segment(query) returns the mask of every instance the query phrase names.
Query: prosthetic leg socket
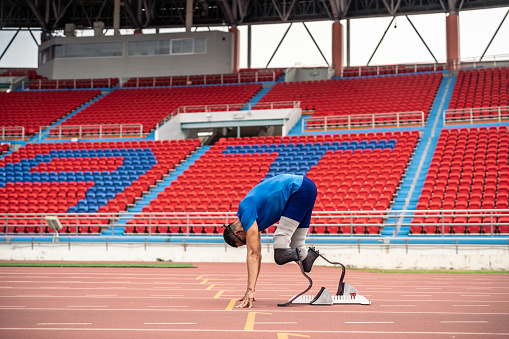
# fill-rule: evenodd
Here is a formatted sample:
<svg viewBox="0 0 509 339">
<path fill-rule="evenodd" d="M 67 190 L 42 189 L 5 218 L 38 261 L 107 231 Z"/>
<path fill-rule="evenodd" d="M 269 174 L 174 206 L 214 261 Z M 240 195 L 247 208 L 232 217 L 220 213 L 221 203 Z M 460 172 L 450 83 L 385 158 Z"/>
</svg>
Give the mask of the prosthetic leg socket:
<svg viewBox="0 0 509 339">
<path fill-rule="evenodd" d="M 315 248 L 314 247 L 310 247 L 308 251 L 307 255 L 303 261 L 302 261 L 304 272 L 309 273 L 311 270 L 315 260 L 317 259 L 319 255 L 319 251 L 315 250 Z"/>
<path fill-rule="evenodd" d="M 282 265 L 292 261 L 299 261 L 298 249 L 284 248 L 275 248 L 274 251 L 274 258 L 275 262 L 279 265 Z"/>
</svg>

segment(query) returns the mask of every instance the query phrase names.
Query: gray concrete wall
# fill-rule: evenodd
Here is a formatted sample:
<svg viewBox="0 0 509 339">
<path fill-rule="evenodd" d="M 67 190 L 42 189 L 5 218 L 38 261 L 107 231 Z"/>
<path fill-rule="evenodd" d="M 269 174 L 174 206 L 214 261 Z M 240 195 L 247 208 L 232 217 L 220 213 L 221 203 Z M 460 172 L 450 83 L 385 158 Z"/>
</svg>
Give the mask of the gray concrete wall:
<svg viewBox="0 0 509 339">
<path fill-rule="evenodd" d="M 324 80 L 328 80 L 332 78 L 333 74 L 333 69 L 325 67 L 313 67 L 309 68 L 291 68 L 287 69 L 285 77 L 285 82 L 313 81 Z"/>
<path fill-rule="evenodd" d="M 233 34 L 228 32 L 211 31 L 205 32 L 140 35 L 105 36 L 91 37 L 60 37 L 54 38 L 39 47 L 39 52 L 53 45 L 60 45 L 80 43 L 109 42 L 124 42 L 124 47 L 123 57 L 73 58 L 64 58 L 54 59 L 39 66 L 38 73 L 50 79 L 75 79 L 140 77 L 205 74 L 227 74 L 233 72 Z M 129 56 L 128 50 L 129 42 L 134 41 L 145 41 L 179 39 L 184 38 L 207 38 L 206 54 L 166 55 L 144 56 Z"/>
<path fill-rule="evenodd" d="M 107 243 L 80 243 L 63 241 L 59 243 L 0 243 L 0 260 L 104 261 L 154 261 L 158 258 L 178 262 L 245 262 L 246 248 L 230 248 L 226 244 L 174 243 L 120 243 L 111 241 Z M 349 267 L 358 268 L 397 269 L 437 269 L 480 270 L 509 270 L 509 252 L 507 246 L 486 245 L 470 246 L 465 245 L 457 247 L 453 245 L 411 245 L 407 248 L 403 246 L 368 245 L 328 244 L 319 244 L 315 246 L 325 257 L 334 262 L 340 262 Z M 273 263 L 273 254 L 272 245 L 262 242 L 262 262 Z M 329 265 L 319 257 L 314 265 Z"/>
<path fill-rule="evenodd" d="M 155 140 L 161 140 L 182 139 L 187 137 L 188 132 L 186 129 L 236 127 L 245 127 L 275 125 L 283 127 L 283 135 L 286 135 L 300 119 L 303 111 L 299 108 L 291 109 L 287 109 L 231 111 L 207 113 L 188 113 L 178 114 L 156 130 Z"/>
</svg>

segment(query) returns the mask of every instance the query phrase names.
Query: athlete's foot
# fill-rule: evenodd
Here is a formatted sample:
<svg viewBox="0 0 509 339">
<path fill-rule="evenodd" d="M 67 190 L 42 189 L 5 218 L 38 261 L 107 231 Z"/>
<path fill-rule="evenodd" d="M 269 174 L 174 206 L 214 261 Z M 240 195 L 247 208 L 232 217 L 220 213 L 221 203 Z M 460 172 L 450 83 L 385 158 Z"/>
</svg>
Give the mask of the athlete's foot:
<svg viewBox="0 0 509 339">
<path fill-rule="evenodd" d="M 298 250 L 289 248 L 288 249 L 284 248 L 277 248 L 279 249 L 274 249 L 274 258 L 275 262 L 279 265 L 282 265 L 292 261 L 296 261 L 297 262 L 299 261 Z"/>
<path fill-rule="evenodd" d="M 314 262 L 317 258 L 319 255 L 319 251 L 314 248 L 315 247 L 310 247 L 308 251 L 308 253 L 305 259 L 302 261 L 304 272 L 309 273 L 311 270 Z"/>
</svg>

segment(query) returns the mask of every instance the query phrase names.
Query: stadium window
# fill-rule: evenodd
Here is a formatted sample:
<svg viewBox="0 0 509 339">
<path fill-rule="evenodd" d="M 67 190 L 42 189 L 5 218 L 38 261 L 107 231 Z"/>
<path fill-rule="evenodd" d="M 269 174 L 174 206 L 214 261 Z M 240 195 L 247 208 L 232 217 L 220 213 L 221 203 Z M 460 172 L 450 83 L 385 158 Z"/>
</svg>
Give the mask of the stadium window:
<svg viewBox="0 0 509 339">
<path fill-rule="evenodd" d="M 65 44 L 65 58 L 85 58 L 108 57 L 118 57 L 123 55 L 123 42 L 111 42 L 107 43 L 92 43 L 70 44 Z"/>
<path fill-rule="evenodd" d="M 141 56 L 162 55 L 169 55 L 169 40 L 155 40 L 153 41 L 135 41 L 129 42 L 129 56 Z"/>
<path fill-rule="evenodd" d="M 170 41 L 168 40 L 161 40 L 157 42 L 159 42 L 158 49 L 158 54 L 161 55 L 168 55 L 170 52 Z"/>
<path fill-rule="evenodd" d="M 206 53 L 206 38 L 199 38 L 195 39 L 171 39 L 171 55 L 186 54 L 202 54 Z"/>
<path fill-rule="evenodd" d="M 54 47 L 54 57 L 57 58 L 64 58 L 64 49 L 63 45 L 55 45 L 51 47 Z"/>
<path fill-rule="evenodd" d="M 50 47 L 43 50 L 39 53 L 39 63 L 42 64 L 43 64 L 53 59 L 53 46 Z"/>
<path fill-rule="evenodd" d="M 197 54 L 205 54 L 206 52 L 206 39 L 204 38 L 198 38 L 194 39 L 194 53 Z"/>
</svg>

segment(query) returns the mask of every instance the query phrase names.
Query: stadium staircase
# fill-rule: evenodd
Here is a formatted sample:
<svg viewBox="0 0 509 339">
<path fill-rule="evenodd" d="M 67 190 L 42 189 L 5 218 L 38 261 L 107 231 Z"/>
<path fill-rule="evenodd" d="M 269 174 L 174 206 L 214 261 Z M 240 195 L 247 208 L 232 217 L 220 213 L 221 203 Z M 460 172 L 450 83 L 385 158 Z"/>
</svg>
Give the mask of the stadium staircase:
<svg viewBox="0 0 509 339">
<path fill-rule="evenodd" d="M 431 110 L 430 115 L 414 155 L 396 198 L 392 209 L 397 210 L 415 210 L 425 179 L 429 165 L 433 156 L 434 149 L 439 136 L 443 120 L 442 112 L 448 105 L 454 85 L 456 77 L 449 77 L 445 76 L 439 88 L 436 99 Z M 400 236 L 407 236 L 410 232 L 410 226 L 400 226 L 396 234 L 396 226 L 386 226 L 381 233 L 382 236 L 389 236 L 393 235 Z M 399 216 L 393 215 L 387 222 L 392 225 L 409 225 L 411 221 L 412 217 Z M 396 223 L 395 217 L 398 219 Z"/>
<path fill-rule="evenodd" d="M 272 84 L 267 86 L 264 84 L 262 89 L 248 102 L 247 102 L 245 106 L 242 110 L 247 110 L 250 108 L 248 107 L 252 107 L 268 92 L 269 92 L 273 85 Z"/>
<path fill-rule="evenodd" d="M 36 132 L 35 136 L 28 140 L 28 143 L 32 142 L 45 141 L 48 136 L 49 136 L 50 130 L 56 127 L 77 114 L 86 108 L 99 100 L 110 93 L 113 90 L 102 90 L 101 94 L 85 104 L 81 106 L 69 114 L 52 125 L 49 129 L 45 131 L 40 135 Z"/>
</svg>

